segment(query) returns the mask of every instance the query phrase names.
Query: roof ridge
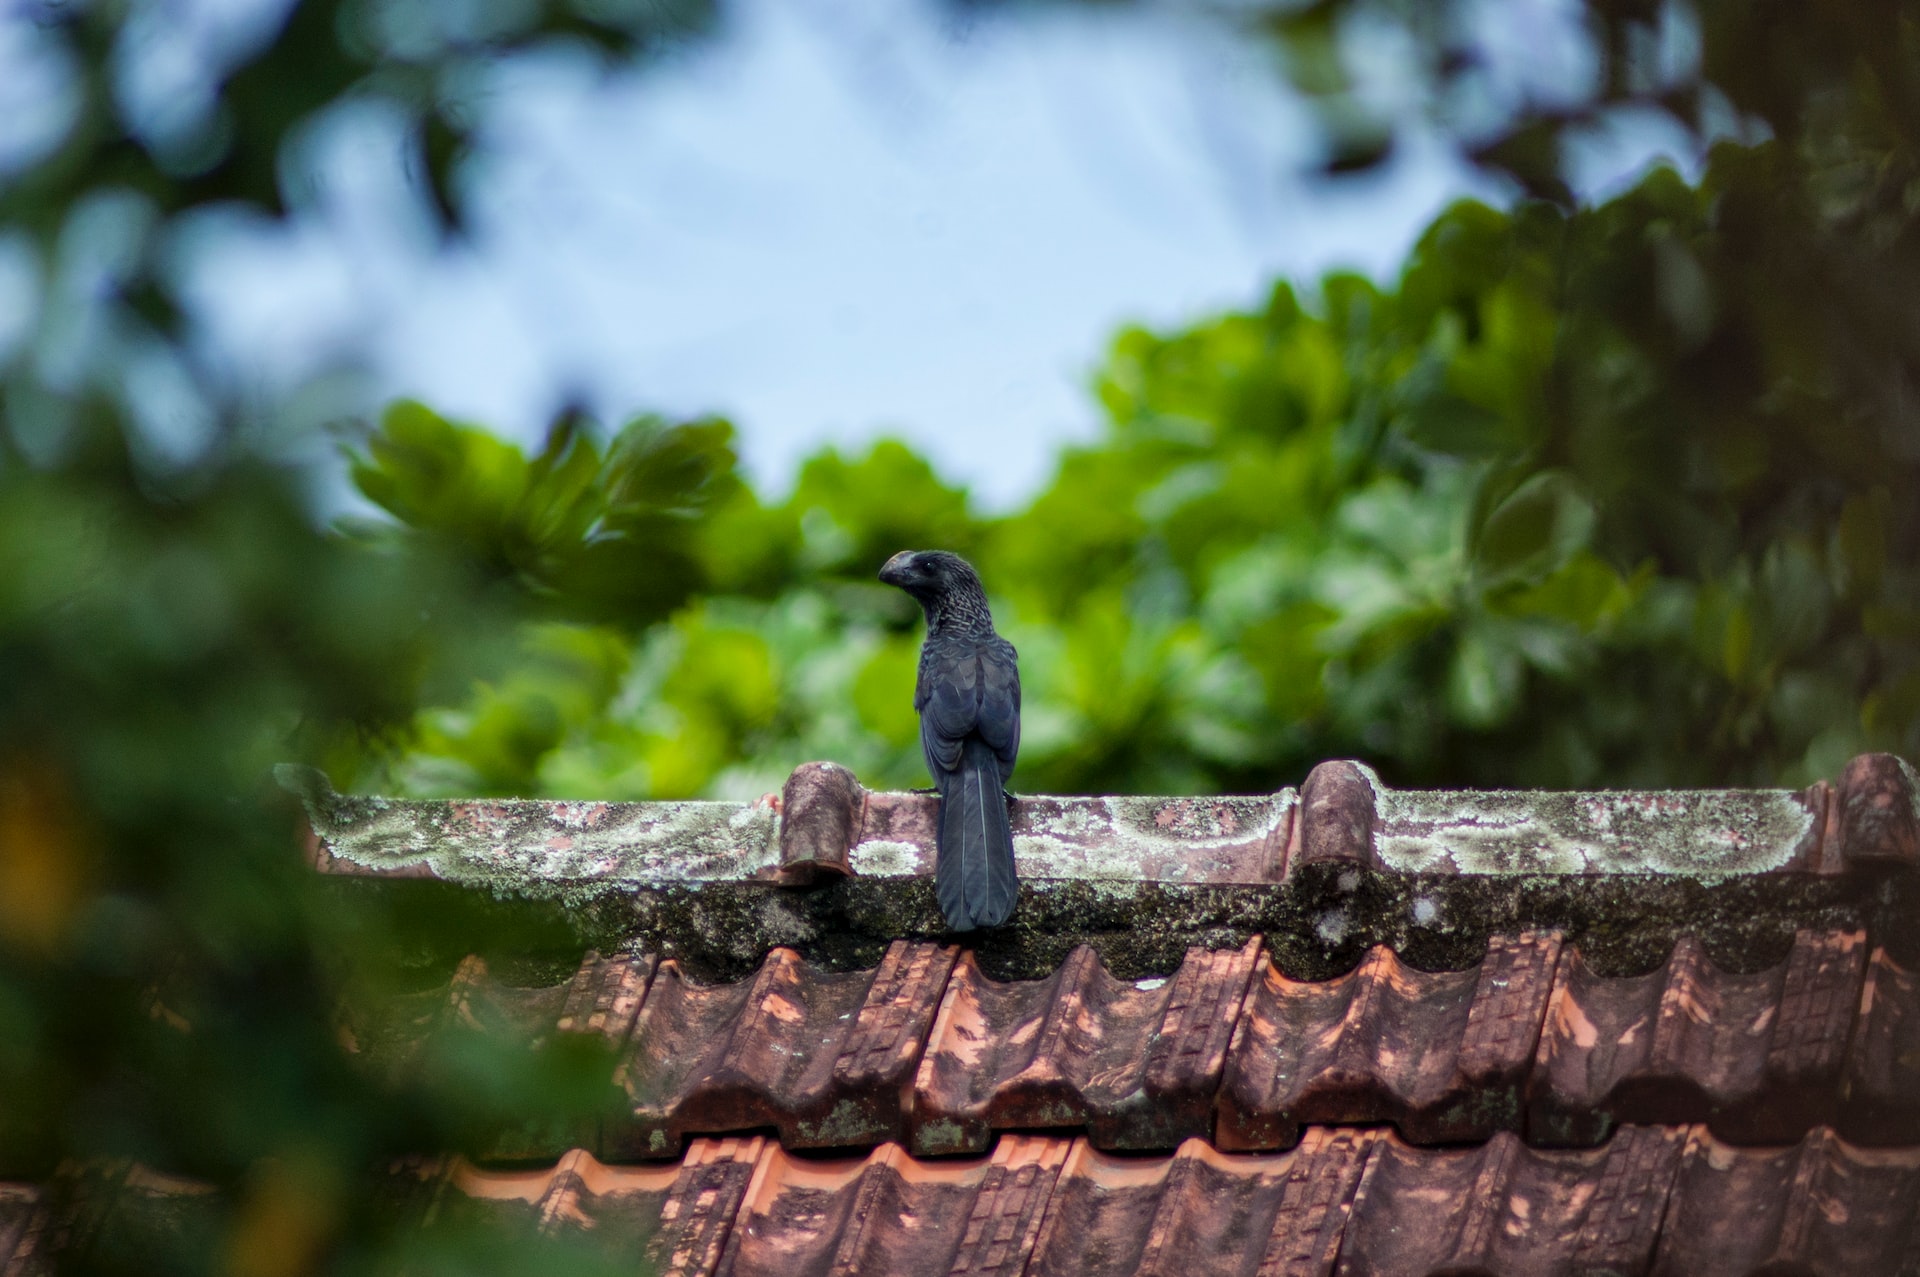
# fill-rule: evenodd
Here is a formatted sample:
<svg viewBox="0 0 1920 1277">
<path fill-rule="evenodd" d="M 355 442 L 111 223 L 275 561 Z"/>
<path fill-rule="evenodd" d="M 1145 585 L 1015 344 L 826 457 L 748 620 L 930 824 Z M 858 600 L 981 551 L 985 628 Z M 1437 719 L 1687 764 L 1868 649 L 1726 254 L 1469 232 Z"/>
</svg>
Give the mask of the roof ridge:
<svg viewBox="0 0 1920 1277">
<path fill-rule="evenodd" d="M 1318 764 L 1300 786 L 1262 795 L 1180 796 L 1016 796 L 1011 798 L 1017 858 L 1025 878 L 1267 885 L 1283 881 L 1304 866 L 1334 862 L 1396 872 L 1476 875 L 1638 873 L 1709 881 L 1772 872 L 1834 874 L 1864 867 L 1920 867 L 1920 775 L 1893 754 L 1865 754 L 1850 761 L 1836 785 L 1823 780 L 1801 789 L 1592 790 L 1404 790 L 1388 788 L 1366 764 L 1339 759 Z M 339 795 L 317 769 L 282 766 L 280 782 L 303 799 L 311 826 L 310 855 L 325 872 L 376 876 L 419 875 L 507 888 L 549 883 L 631 885 L 750 880 L 807 886 L 823 877 L 924 875 L 932 873 L 936 795 L 866 790 L 845 766 L 817 761 L 796 767 L 780 792 L 751 801 L 418 800 Z"/>
<path fill-rule="evenodd" d="M 1010 925 L 966 937 L 986 972 L 1048 974 L 1079 944 L 1092 943 L 1112 969 L 1132 976 L 1172 971 L 1188 947 L 1232 948 L 1261 933 L 1293 973 L 1334 975 L 1381 942 L 1422 969 L 1461 968 L 1479 961 L 1489 935 L 1559 929 L 1608 970 L 1651 969 L 1683 934 L 1697 934 L 1723 962 L 1750 970 L 1773 963 L 1799 928 L 1854 927 L 1920 965 L 1920 933 L 1906 923 L 1920 904 L 1920 789 L 1911 766 L 1891 754 L 1868 754 L 1850 761 L 1838 781 L 1791 790 L 1533 792 L 1392 790 L 1354 761 L 1321 763 L 1298 791 L 1239 797 L 1017 797 L 1012 808 L 1022 897 Z M 473 887 L 562 916 L 588 944 L 661 953 L 702 978 L 753 971 L 776 943 L 844 967 L 871 966 L 894 940 L 950 940 L 928 882 L 934 853 L 935 796 L 866 791 L 846 768 L 817 762 L 796 769 L 781 792 L 751 803 L 620 803 L 504 800 L 408 801 L 335 795 L 318 772 L 288 776 L 308 804 L 308 857 L 322 872 L 357 879 L 428 878 Z"/>
</svg>

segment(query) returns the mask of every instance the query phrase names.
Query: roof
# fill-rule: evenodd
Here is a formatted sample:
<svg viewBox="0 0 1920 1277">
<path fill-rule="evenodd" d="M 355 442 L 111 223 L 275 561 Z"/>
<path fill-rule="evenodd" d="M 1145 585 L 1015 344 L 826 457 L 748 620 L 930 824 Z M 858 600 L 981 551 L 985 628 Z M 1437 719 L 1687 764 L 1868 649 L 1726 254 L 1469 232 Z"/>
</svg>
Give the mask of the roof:
<svg viewBox="0 0 1920 1277">
<path fill-rule="evenodd" d="M 350 890 L 489 891 L 568 921 L 572 956 L 489 960 L 483 940 L 437 984 L 407 997 L 341 1009 L 341 1042 L 381 1078 L 430 1074 L 476 1035 L 518 1052 L 601 1051 L 607 1083 L 597 1103 L 532 1113 L 389 1168 L 386 1199 L 405 1228 L 480 1227 L 697 1273 L 1643 1274 L 1920 1273 L 1920 787 L 1904 761 L 1871 754 L 1807 791 L 1563 794 L 1394 792 L 1356 763 L 1322 764 L 1298 791 L 1235 799 L 1018 799 L 1014 819 L 1024 898 L 1012 926 L 983 936 L 944 936 L 930 892 L 931 799 L 864 791 L 845 770 L 815 763 L 759 804 L 404 803 L 339 797 L 308 779 L 311 860 Z M 0 1186 L 0 1270 L 12 1274 L 140 1215 L 213 1209 L 205 1187 L 122 1166 L 88 1171 L 85 1192 Z"/>
</svg>

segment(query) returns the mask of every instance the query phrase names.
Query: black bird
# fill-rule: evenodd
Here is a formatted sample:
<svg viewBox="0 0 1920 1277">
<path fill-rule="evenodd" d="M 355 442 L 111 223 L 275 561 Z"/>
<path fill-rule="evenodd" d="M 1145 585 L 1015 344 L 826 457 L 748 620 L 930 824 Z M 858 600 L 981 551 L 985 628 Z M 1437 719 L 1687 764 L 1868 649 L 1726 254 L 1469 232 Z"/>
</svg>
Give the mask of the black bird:
<svg viewBox="0 0 1920 1277">
<path fill-rule="evenodd" d="M 974 568 L 958 555 L 943 551 L 903 551 L 887 561 L 878 579 L 903 589 L 923 606 L 928 627 L 919 662 L 914 705 L 920 715 L 923 752 L 941 799 L 935 894 L 949 926 L 958 932 L 1003 923 L 1015 907 L 1017 883 L 1004 785 L 1014 770 L 1020 735 L 1020 688 L 1015 647 L 995 632 L 982 584 Z"/>
</svg>

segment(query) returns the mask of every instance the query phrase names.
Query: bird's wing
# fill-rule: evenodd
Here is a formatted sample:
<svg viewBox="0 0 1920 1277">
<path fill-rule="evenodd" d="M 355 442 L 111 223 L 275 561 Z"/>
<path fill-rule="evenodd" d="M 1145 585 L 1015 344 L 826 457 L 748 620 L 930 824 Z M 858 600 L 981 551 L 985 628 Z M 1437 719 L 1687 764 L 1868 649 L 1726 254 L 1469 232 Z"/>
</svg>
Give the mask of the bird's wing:
<svg viewBox="0 0 1920 1277">
<path fill-rule="evenodd" d="M 999 763 L 1003 783 L 1011 774 L 1019 747 L 1021 696 L 1016 653 L 1012 645 L 1004 640 L 997 640 L 981 650 L 978 706 L 975 729 L 993 750 Z"/>
<path fill-rule="evenodd" d="M 956 771 L 960 766 L 963 742 L 976 728 L 982 672 L 976 651 L 931 652 L 922 667 L 921 694 L 921 739 L 929 767 L 936 773 Z"/>
<path fill-rule="evenodd" d="M 976 734 L 995 752 L 1003 782 L 1012 771 L 1020 736 L 1020 691 L 1016 654 L 1011 644 L 997 639 L 991 643 L 955 651 L 934 652 L 924 666 L 919 693 L 922 743 L 930 768 L 951 772 L 959 768 L 963 741 Z"/>
</svg>

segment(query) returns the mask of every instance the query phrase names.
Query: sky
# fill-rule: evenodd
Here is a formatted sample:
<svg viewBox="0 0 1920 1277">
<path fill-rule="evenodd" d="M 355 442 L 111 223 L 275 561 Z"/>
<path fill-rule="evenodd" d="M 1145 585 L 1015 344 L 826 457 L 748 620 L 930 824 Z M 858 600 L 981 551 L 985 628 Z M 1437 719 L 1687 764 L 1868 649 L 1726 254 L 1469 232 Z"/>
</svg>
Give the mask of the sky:
<svg viewBox="0 0 1920 1277">
<path fill-rule="evenodd" d="M 1390 279 L 1423 225 L 1457 197 L 1504 198 L 1441 144 L 1416 134 L 1378 172 L 1333 183 L 1310 174 L 1317 156 L 1309 119 L 1262 48 L 1166 7 L 1019 9 L 966 20 L 917 0 L 739 0 L 718 37 L 643 70 L 609 74 L 562 55 L 519 60 L 474 87 L 481 148 L 462 176 L 472 233 L 449 248 L 427 226 L 397 122 L 365 109 L 338 111 L 313 133 L 294 172 L 299 214 L 285 225 L 215 211 L 183 236 L 178 271 L 209 361 L 268 402 L 340 360 L 363 366 L 370 403 L 404 395 L 532 444 L 560 405 L 579 401 L 611 423 L 641 412 L 728 415 L 739 428 L 743 462 L 763 492 L 776 496 L 818 447 L 862 448 L 880 436 L 904 437 L 988 509 L 1012 508 L 1046 484 L 1061 446 L 1094 438 L 1101 424 L 1089 386 L 1109 339 L 1123 323 L 1169 328 L 1260 301 L 1276 277 L 1309 283 L 1335 267 Z M 1500 61 L 1513 93 L 1577 82 L 1586 58 L 1558 0 L 1519 0 L 1502 11 Z M 1582 188 L 1604 192 L 1673 147 L 1657 121 L 1625 121 L 1589 139 Z M 247 0 L 194 0 L 213 13 Z"/>
</svg>

